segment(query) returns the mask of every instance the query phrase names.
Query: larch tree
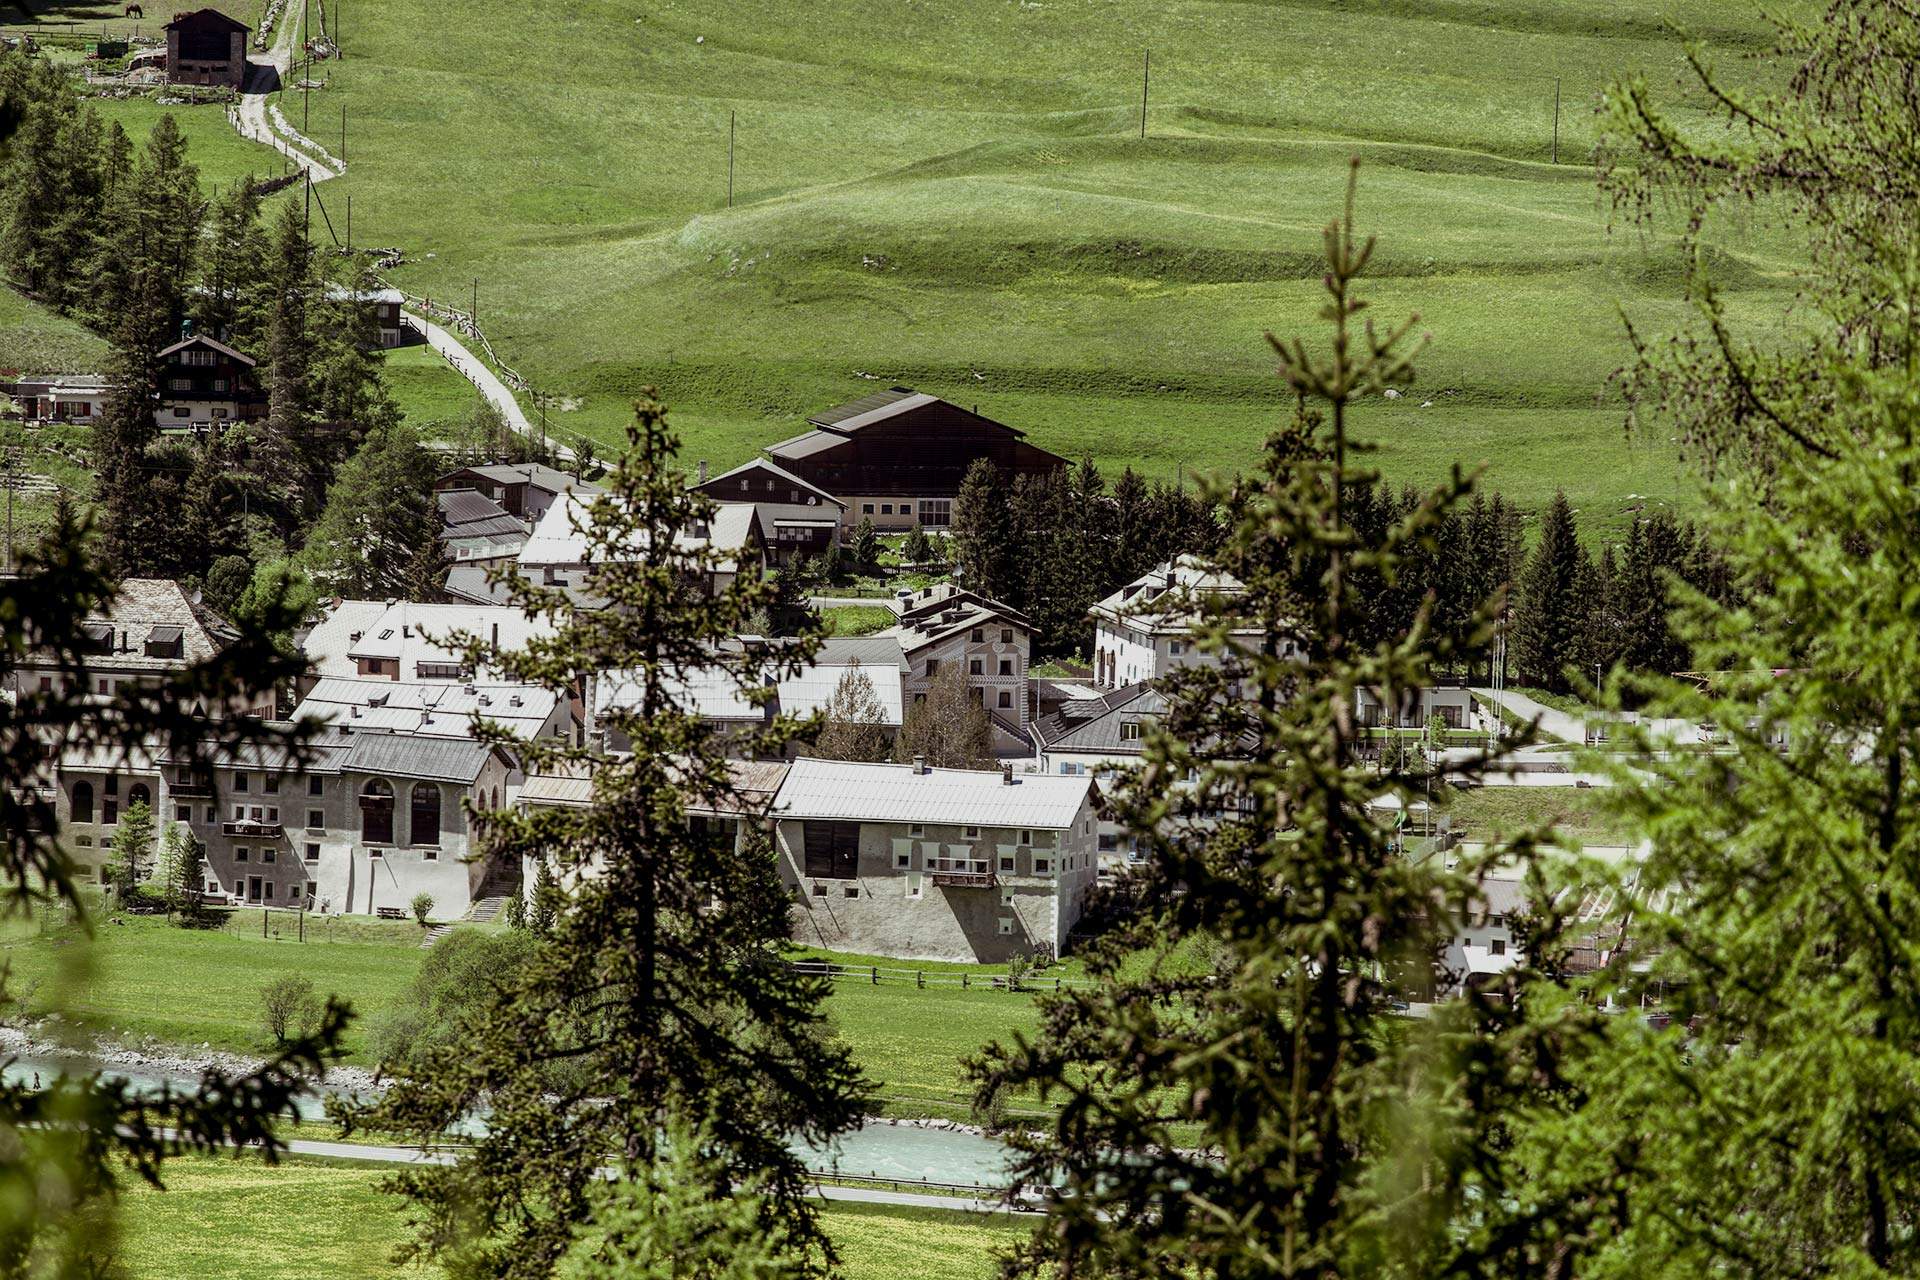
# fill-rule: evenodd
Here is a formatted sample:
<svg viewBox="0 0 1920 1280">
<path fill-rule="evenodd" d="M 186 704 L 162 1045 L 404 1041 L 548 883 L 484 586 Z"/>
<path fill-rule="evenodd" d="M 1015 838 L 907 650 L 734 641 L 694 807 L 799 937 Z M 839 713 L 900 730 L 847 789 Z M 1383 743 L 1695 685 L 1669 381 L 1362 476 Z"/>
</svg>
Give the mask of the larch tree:
<svg viewBox="0 0 1920 1280">
<path fill-rule="evenodd" d="M 1302 342 L 1274 342 L 1282 375 L 1302 406 L 1292 426 L 1275 434 L 1258 473 L 1214 494 L 1233 517 L 1210 564 L 1246 584 L 1244 596 L 1195 598 L 1194 643 L 1219 665 L 1185 668 L 1168 680 L 1169 710 L 1144 736 L 1141 768 L 1120 786 L 1115 812 L 1150 854 L 1131 880 L 1133 908 L 1086 956 L 1093 985 L 1043 1000 L 1040 1034 L 991 1046 L 971 1067 L 982 1107 L 1012 1091 L 1057 1108 L 1039 1130 L 1010 1133 L 1022 1180 L 1060 1188 L 1045 1219 L 1006 1261 L 1007 1275 L 1232 1278 L 1411 1274 L 1467 1267 L 1479 1241 L 1453 1228 L 1476 1202 L 1505 1200 L 1474 1158 L 1489 1142 L 1479 1119 L 1509 1086 L 1499 1015 L 1473 997 L 1419 1025 L 1396 1016 L 1391 1001 L 1426 991 L 1446 938 L 1472 902 L 1470 864 L 1403 858 L 1370 807 L 1383 790 L 1410 801 L 1431 778 L 1405 769 L 1380 776 L 1357 760 L 1356 694 L 1367 689 L 1388 703 L 1426 683 L 1447 646 L 1429 635 L 1424 610 L 1409 632 L 1374 646 L 1351 642 L 1351 623 L 1368 605 L 1354 579 L 1358 569 L 1385 580 L 1469 486 L 1457 475 L 1389 527 L 1364 536 L 1345 521 L 1344 496 L 1361 479 L 1346 419 L 1355 399 L 1410 376 L 1408 329 L 1363 327 L 1353 285 L 1373 247 L 1353 232 L 1351 190 L 1346 216 L 1326 229 L 1329 356 L 1312 356 Z"/>
<path fill-rule="evenodd" d="M 484 1103 L 489 1126 L 454 1164 L 400 1173 L 392 1183 L 412 1199 L 420 1231 L 408 1254 L 441 1259 L 453 1275 L 517 1277 L 639 1275 L 700 1237 L 702 1250 L 765 1256 L 764 1277 L 824 1276 L 834 1261 L 803 1166 L 787 1145 L 795 1136 L 821 1143 L 857 1125 L 864 1107 L 861 1076 L 824 1021 L 825 984 L 782 963 L 791 903 L 766 833 L 765 799 L 741 792 L 721 734 L 684 702 L 682 680 L 690 670 L 733 680 L 750 700 L 808 660 L 812 643 L 744 647 L 729 643 L 774 589 L 754 574 L 709 586 L 731 564 L 723 553 L 684 537 L 714 510 L 674 465 L 678 443 L 657 403 L 640 401 L 622 455 L 581 523 L 605 609 L 575 612 L 568 594 L 508 575 L 507 594 L 556 630 L 504 654 L 474 638 L 470 654 L 514 678 L 566 692 L 597 673 L 622 671 L 631 696 L 601 713 L 632 750 L 622 755 L 548 739 L 514 744 L 532 769 L 566 769 L 593 778 L 589 808 L 481 815 L 488 856 L 551 867 L 551 920 L 523 972 L 468 1023 L 458 1043 L 417 1058 L 363 1122 L 430 1140 Z M 778 751 L 795 727 L 783 718 L 745 744 L 750 751 Z"/>
<path fill-rule="evenodd" d="M 885 761 L 890 754 L 889 716 L 876 691 L 871 677 L 855 661 L 841 678 L 822 713 L 822 724 L 809 753 L 820 758 L 870 762 Z"/>
<path fill-rule="evenodd" d="M 1903 1277 L 1920 1267 L 1920 960 L 1911 941 L 1920 929 L 1920 620 L 1913 590 L 1920 577 L 1920 266 L 1912 252 L 1920 219 L 1920 159 L 1911 68 L 1920 26 L 1910 5 L 1833 0 L 1811 21 L 1780 22 L 1775 37 L 1788 73 L 1772 92 L 1735 92 L 1696 58 L 1699 98 L 1726 128 L 1680 128 L 1636 81 L 1608 95 L 1610 187 L 1633 213 L 1678 212 L 1685 248 L 1697 251 L 1734 216 L 1765 208 L 1811 260 L 1788 323 L 1736 327 L 1704 272 L 1689 283 L 1697 321 L 1666 340 L 1642 339 L 1634 389 L 1642 422 L 1685 440 L 1711 463 L 1706 521 L 1733 592 L 1677 591 L 1676 632 L 1693 647 L 1697 680 L 1637 678 L 1615 692 L 1648 700 L 1650 714 L 1716 724 L 1723 746 L 1711 754 L 1673 753 L 1646 739 L 1611 791 L 1650 849 L 1635 875 L 1616 886 L 1619 914 L 1597 924 L 1612 947 L 1588 997 L 1660 1005 L 1663 1027 L 1617 1018 L 1577 1066 L 1577 1104 L 1515 1115 L 1515 1155 L 1533 1177 L 1513 1207 L 1578 1186 L 1598 1193 L 1557 1260 L 1562 1274 L 1587 1276 Z"/>
<path fill-rule="evenodd" d="M 954 664 L 937 673 L 921 697 L 905 709 L 902 727 L 895 741 L 894 759 L 905 762 L 920 756 L 935 767 L 982 769 L 995 765 L 991 724 L 982 705 L 973 699 L 966 678 Z"/>
</svg>

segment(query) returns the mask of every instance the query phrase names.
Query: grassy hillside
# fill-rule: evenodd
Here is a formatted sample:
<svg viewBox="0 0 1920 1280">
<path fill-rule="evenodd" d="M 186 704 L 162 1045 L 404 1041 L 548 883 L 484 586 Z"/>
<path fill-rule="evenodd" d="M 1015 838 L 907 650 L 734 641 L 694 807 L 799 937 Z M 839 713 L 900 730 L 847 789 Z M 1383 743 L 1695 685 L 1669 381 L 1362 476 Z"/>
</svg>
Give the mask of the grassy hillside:
<svg viewBox="0 0 1920 1280">
<path fill-rule="evenodd" d="M 349 106 L 353 167 L 326 198 L 355 197 L 356 239 L 403 246 L 416 261 L 399 274 L 409 288 L 466 302 L 478 277 L 481 321 L 505 356 L 542 386 L 582 401 L 562 422 L 609 438 L 638 384 L 656 381 L 678 409 L 690 452 L 724 467 L 796 429 L 806 412 L 896 380 L 941 392 L 1027 429 L 1041 445 L 1164 474 L 1249 464 L 1279 408 L 1260 332 L 1307 327 L 1316 305 L 1318 228 L 1336 206 L 1346 156 L 1366 157 L 1362 217 L 1385 241 L 1373 291 L 1388 316 L 1418 309 L 1435 334 L 1417 389 L 1363 418 L 1391 475 L 1432 478 L 1454 460 L 1492 462 L 1492 482 L 1533 501 L 1560 484 L 1611 518 L 1638 496 L 1677 498 L 1674 464 L 1662 442 L 1625 443 L 1605 382 L 1624 359 L 1619 310 L 1655 326 L 1674 317 L 1678 267 L 1668 247 L 1609 230 L 1590 167 L 1596 95 L 1609 77 L 1639 69 L 1660 89 L 1675 84 L 1680 49 L 1660 25 L 1668 13 L 1733 56 L 1758 48 L 1745 8 L 1701 1 L 1540 0 L 1495 6 L 1464 0 L 1119 6 L 1107 0 L 775 3 L 747 19 L 718 0 L 529 9 L 495 0 L 396 0 L 361 14 L 326 94 L 326 119 Z M 1777 305 L 1790 263 L 1757 235 L 1728 233 L 1723 274 L 1737 308 L 1754 317 Z M 1154 60 L 1148 139 L 1138 138 L 1143 48 Z M 735 205 L 726 207 L 729 112 L 737 115 Z M 1556 78 L 1561 97 L 1558 165 L 1551 164 Z M 1729 58 L 1740 76 L 1771 75 L 1763 62 Z"/>
</svg>

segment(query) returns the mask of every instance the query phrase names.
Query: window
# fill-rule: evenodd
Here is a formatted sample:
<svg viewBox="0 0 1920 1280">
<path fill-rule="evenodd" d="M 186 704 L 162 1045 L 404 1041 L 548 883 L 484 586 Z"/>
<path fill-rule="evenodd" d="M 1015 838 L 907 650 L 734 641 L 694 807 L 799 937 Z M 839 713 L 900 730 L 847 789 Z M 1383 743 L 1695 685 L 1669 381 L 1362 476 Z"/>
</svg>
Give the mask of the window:
<svg viewBox="0 0 1920 1280">
<path fill-rule="evenodd" d="M 186 418 L 190 417 L 190 409 L 184 406 L 178 406 L 173 409 L 173 416 L 177 418 Z"/>
<path fill-rule="evenodd" d="M 243 863 L 250 861 L 250 853 L 248 848 L 244 846 L 235 846 L 233 853 L 234 862 Z"/>
<path fill-rule="evenodd" d="M 269 846 L 261 848 L 261 854 L 260 861 L 264 863 L 272 863 L 276 861 L 276 854 L 274 848 Z"/>
<path fill-rule="evenodd" d="M 1099 848 L 1101 852 L 1115 852 L 1117 847 L 1117 837 L 1113 834 L 1103 832 L 1099 837 Z"/>
<path fill-rule="evenodd" d="M 318 862 L 320 855 L 320 844 L 310 842 L 305 845 L 304 855 L 306 862 Z"/>
<path fill-rule="evenodd" d="M 999 869 L 1001 873 L 1010 874 L 1014 873 L 1015 869 L 1015 857 L 1012 855 L 1001 855 L 999 859 Z"/>
<path fill-rule="evenodd" d="M 998 921 L 998 933 L 1004 936 L 1012 934 L 1014 922 L 1010 917 L 1001 917 Z"/>
<path fill-rule="evenodd" d="M 271 881 L 267 881 L 263 886 L 263 894 L 264 900 L 271 901 L 275 895 L 275 884 Z"/>
<path fill-rule="evenodd" d="M 1034 843 L 1031 830 L 1022 830 L 1020 834 L 1020 843 L 1024 845 L 1030 845 Z"/>
<path fill-rule="evenodd" d="M 895 860 L 896 869 L 908 869 L 911 865 L 911 854 L 907 852 L 897 852 Z"/>
<path fill-rule="evenodd" d="M 207 806 L 205 821 L 209 824 L 215 823 L 218 819 L 216 809 L 212 806 Z"/>
<path fill-rule="evenodd" d="M 975 644 L 984 642 L 984 629 L 976 627 L 971 630 L 970 641 Z"/>
<path fill-rule="evenodd" d="M 441 794 L 437 785 L 430 782 L 415 782 L 411 792 L 410 815 L 410 838 L 413 845 L 438 847 L 441 831 Z"/>
<path fill-rule="evenodd" d="M 862 513 L 865 515 L 871 515 L 875 512 L 875 507 L 873 503 L 864 503 L 862 506 Z"/>
<path fill-rule="evenodd" d="M 889 503 L 882 504 L 882 515 L 889 515 L 893 514 L 893 504 Z"/>
<path fill-rule="evenodd" d="M 1011 644 L 1013 641 L 1013 632 L 1011 628 L 1003 628 L 1001 631 L 1000 643 L 1005 644 Z"/>
<path fill-rule="evenodd" d="M 392 787 L 382 779 L 374 778 L 367 783 L 360 795 L 361 819 L 361 839 L 370 844 L 392 844 L 394 839 L 394 802 Z"/>
<path fill-rule="evenodd" d="M 1180 656 L 1183 651 L 1183 645 L 1181 641 L 1177 640 L 1173 640 L 1169 642 L 1169 652 L 1170 656 Z"/>
<path fill-rule="evenodd" d="M 817 898 L 823 898 L 827 896 L 827 887 L 825 884 L 815 883 L 812 888 L 813 896 Z"/>
<path fill-rule="evenodd" d="M 41 676 L 38 683 L 39 692 L 50 692 L 52 688 L 52 681 L 51 677 Z"/>
<path fill-rule="evenodd" d="M 268 774 L 263 777 L 263 792 L 271 794 L 277 794 L 280 788 L 280 780 L 277 774 Z"/>
<path fill-rule="evenodd" d="M 964 836 L 968 839 L 979 839 L 981 829 L 976 825 L 969 825 L 964 828 Z"/>
<path fill-rule="evenodd" d="M 192 379 L 185 377 L 176 377 L 169 380 L 170 384 L 170 389 L 176 392 L 184 392 L 192 389 Z"/>
<path fill-rule="evenodd" d="M 101 822 L 105 825 L 115 825 L 117 821 L 119 802 L 117 798 L 110 795 L 102 800 L 102 811 Z"/>
<path fill-rule="evenodd" d="M 910 836 L 913 838 L 923 838 L 925 833 L 924 824 L 920 823 L 914 823 L 910 825 Z"/>
<path fill-rule="evenodd" d="M 844 897 L 848 899 L 854 899 L 859 897 L 859 889 L 856 883 L 848 883 L 843 886 Z"/>
<path fill-rule="evenodd" d="M 982 659 L 970 659 L 969 666 L 969 674 L 975 676 L 979 676 L 983 674 L 983 664 Z"/>
<path fill-rule="evenodd" d="M 1036 855 L 1033 859 L 1034 874 L 1038 876 L 1052 875 L 1052 859 L 1049 857 Z"/>
<path fill-rule="evenodd" d="M 951 513 L 952 499 L 923 499 L 918 502 L 918 520 L 921 525 L 933 527 L 946 527 L 951 525 Z"/>
<path fill-rule="evenodd" d="M 212 380 L 212 391 L 217 394 L 225 394 L 228 390 L 228 380 L 223 378 L 217 378 Z"/>
<path fill-rule="evenodd" d="M 217 881 L 209 880 L 206 884 L 206 893 L 211 894 L 218 894 L 220 891 Z"/>
<path fill-rule="evenodd" d="M 1060 766 L 1060 771 L 1061 775 L 1076 776 L 1084 772 L 1084 767 L 1081 763 L 1067 762 L 1062 762 Z"/>
<path fill-rule="evenodd" d="M 233 790 L 237 792 L 248 792 L 250 788 L 249 774 L 242 772 L 235 772 L 233 776 Z"/>
<path fill-rule="evenodd" d="M 1010 676 L 1014 675 L 1014 668 L 1013 659 L 1003 659 L 999 660 L 998 671 L 999 676 Z"/>
<path fill-rule="evenodd" d="M 1490 941 L 1490 954 L 1494 956 L 1504 956 L 1506 953 L 1506 940 L 1498 939 Z"/>
<path fill-rule="evenodd" d="M 309 810 L 307 817 L 307 827 L 314 830 L 325 829 L 325 819 L 324 812 L 320 810 Z"/>
<path fill-rule="evenodd" d="M 1000 893 L 1000 901 L 1001 905 L 1006 906 L 1012 905 L 1014 898 L 1014 891 L 1012 887 L 1002 887 Z"/>
<path fill-rule="evenodd" d="M 176 821 L 183 822 L 192 822 L 192 809 L 191 805 L 181 804 L 176 806 Z"/>
<path fill-rule="evenodd" d="M 98 692 L 101 694 L 106 694 L 111 692 L 112 684 L 110 680 L 104 676 L 98 679 Z"/>
<path fill-rule="evenodd" d="M 319 798 L 324 796 L 324 779 L 318 776 L 308 778 L 308 796 Z"/>
<path fill-rule="evenodd" d="M 74 784 L 71 798 L 72 820 L 77 823 L 90 823 L 94 821 L 94 788 L 90 782 L 83 780 Z"/>
<path fill-rule="evenodd" d="M 1012 692 L 1004 689 L 998 692 L 998 707 L 1001 709 L 1010 709 L 1012 706 Z"/>
<path fill-rule="evenodd" d="M 926 659 L 925 674 L 928 678 L 932 678 L 937 675 L 939 668 L 939 659 L 933 658 Z"/>
<path fill-rule="evenodd" d="M 1141 727 L 1139 721 L 1123 721 L 1120 726 L 1120 737 L 1122 741 L 1138 741 L 1141 736 Z"/>
<path fill-rule="evenodd" d="M 857 876 L 860 823 L 807 820 L 803 825 L 804 869 L 806 876 L 836 879 L 851 879 Z"/>
</svg>

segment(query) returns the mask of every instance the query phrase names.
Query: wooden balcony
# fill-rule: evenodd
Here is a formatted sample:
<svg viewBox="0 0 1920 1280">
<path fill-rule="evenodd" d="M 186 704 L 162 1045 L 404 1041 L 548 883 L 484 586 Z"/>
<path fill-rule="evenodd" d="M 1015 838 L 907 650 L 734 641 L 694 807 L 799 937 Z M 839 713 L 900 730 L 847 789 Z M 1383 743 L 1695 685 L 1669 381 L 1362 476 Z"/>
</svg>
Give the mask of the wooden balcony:
<svg viewBox="0 0 1920 1280">
<path fill-rule="evenodd" d="M 925 860 L 925 870 L 937 887 L 992 888 L 997 884 L 991 861 L 984 859 L 932 857 Z"/>
<path fill-rule="evenodd" d="M 248 819 L 222 821 L 221 826 L 223 836 L 246 838 L 279 838 L 283 833 L 283 824 L 277 821 L 271 822 Z"/>
</svg>

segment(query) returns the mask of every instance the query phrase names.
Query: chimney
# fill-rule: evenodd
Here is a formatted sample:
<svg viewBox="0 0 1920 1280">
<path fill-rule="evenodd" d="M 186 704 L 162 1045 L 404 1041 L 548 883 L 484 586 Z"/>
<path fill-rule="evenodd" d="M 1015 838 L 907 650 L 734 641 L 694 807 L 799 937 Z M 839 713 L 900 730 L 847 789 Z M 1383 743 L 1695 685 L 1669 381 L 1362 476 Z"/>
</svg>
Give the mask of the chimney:
<svg viewBox="0 0 1920 1280">
<path fill-rule="evenodd" d="M 697 471 L 698 483 L 704 484 L 708 478 L 708 464 L 703 458 L 697 462 Z"/>
<path fill-rule="evenodd" d="M 491 646 L 497 649 L 499 642 L 499 625 L 497 621 L 491 624 Z"/>
<path fill-rule="evenodd" d="M 917 775 L 924 775 L 928 772 L 926 758 L 925 754 L 915 754 L 912 759 L 913 772 Z"/>
<path fill-rule="evenodd" d="M 1002 779 L 1003 785 L 1010 786 L 1014 784 L 1014 772 L 1012 763 L 1006 763 L 1002 765 Z"/>
</svg>

